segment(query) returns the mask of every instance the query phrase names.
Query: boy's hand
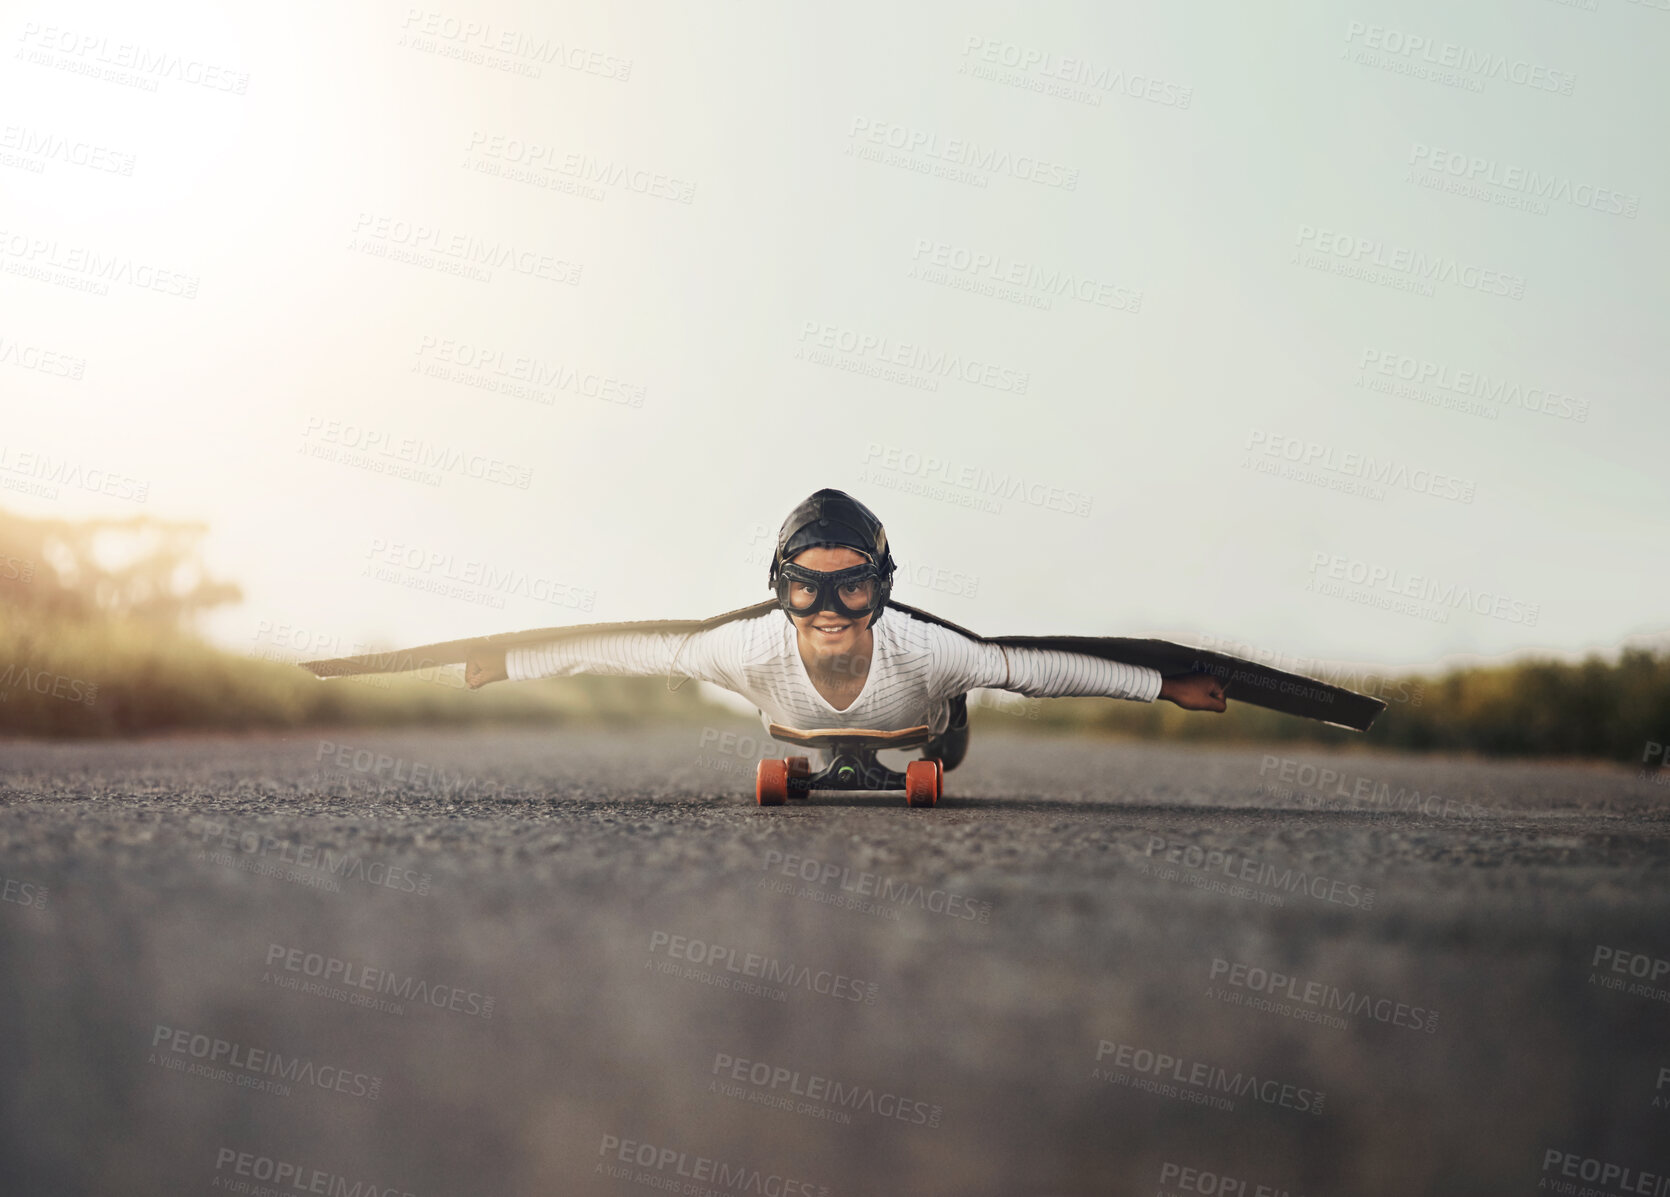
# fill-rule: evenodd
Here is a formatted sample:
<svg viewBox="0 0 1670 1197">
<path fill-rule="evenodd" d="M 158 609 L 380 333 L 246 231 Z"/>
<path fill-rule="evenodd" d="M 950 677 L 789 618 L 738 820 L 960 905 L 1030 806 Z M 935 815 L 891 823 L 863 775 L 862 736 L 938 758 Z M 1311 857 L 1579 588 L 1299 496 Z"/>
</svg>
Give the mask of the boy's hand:
<svg viewBox="0 0 1670 1197">
<path fill-rule="evenodd" d="M 482 649 L 471 653 L 466 660 L 465 680 L 467 687 L 474 690 L 492 682 L 508 680 L 504 649 Z"/>
<path fill-rule="evenodd" d="M 1209 674 L 1203 673 L 1192 673 L 1164 678 L 1158 698 L 1168 700 L 1187 710 L 1225 711 L 1227 706 L 1225 695 L 1228 684 Z"/>
</svg>

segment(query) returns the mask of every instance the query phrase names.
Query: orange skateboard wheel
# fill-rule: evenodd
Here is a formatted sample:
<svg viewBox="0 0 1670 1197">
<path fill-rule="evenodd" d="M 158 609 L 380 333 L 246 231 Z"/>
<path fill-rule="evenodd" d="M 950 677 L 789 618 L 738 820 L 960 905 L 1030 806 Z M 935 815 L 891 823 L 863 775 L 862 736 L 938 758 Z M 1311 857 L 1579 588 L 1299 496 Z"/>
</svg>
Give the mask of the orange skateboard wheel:
<svg viewBox="0 0 1670 1197">
<path fill-rule="evenodd" d="M 783 805 L 786 801 L 788 793 L 789 766 L 787 761 L 778 759 L 769 759 L 758 762 L 756 777 L 756 803 L 761 806 Z"/>
<path fill-rule="evenodd" d="M 929 807 L 936 806 L 940 788 L 939 762 L 935 760 L 918 760 L 909 762 L 905 771 L 905 792 L 907 805 L 914 807 Z"/>
<path fill-rule="evenodd" d="M 812 774 L 809 758 L 804 756 L 792 756 L 785 759 L 790 783 L 788 794 L 790 800 L 803 801 L 810 798 L 810 790 L 806 788 L 795 788 L 795 783 L 808 781 Z"/>
</svg>

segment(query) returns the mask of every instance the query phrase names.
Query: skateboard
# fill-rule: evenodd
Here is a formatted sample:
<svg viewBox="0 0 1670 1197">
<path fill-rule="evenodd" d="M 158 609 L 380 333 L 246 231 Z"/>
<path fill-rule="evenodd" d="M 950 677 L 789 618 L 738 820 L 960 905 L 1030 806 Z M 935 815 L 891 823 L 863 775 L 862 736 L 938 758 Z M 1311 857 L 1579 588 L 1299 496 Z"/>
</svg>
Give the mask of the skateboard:
<svg viewBox="0 0 1670 1197">
<path fill-rule="evenodd" d="M 886 748 L 911 748 L 927 743 L 934 735 L 927 724 L 894 731 L 849 728 L 802 730 L 771 723 L 767 729 L 773 739 L 829 751 L 830 763 L 814 776 L 807 756 L 760 760 L 756 775 L 756 798 L 759 806 L 781 806 L 789 799 L 807 799 L 813 791 L 902 791 L 909 807 L 935 807 L 943 789 L 943 764 L 935 757 L 910 762 L 903 773 L 888 768 L 876 760 L 876 751 Z"/>
</svg>

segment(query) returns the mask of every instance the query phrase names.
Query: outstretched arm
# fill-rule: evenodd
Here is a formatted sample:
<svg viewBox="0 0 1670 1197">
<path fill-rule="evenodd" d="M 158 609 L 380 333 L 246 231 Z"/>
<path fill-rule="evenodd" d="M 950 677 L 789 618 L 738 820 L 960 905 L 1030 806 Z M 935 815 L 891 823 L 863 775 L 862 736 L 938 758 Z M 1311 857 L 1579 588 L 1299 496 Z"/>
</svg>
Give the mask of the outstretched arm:
<svg viewBox="0 0 1670 1197">
<path fill-rule="evenodd" d="M 616 676 L 666 676 L 674 674 L 736 688 L 743 647 L 748 637 L 748 620 L 739 620 L 691 633 L 617 631 L 572 635 L 540 644 L 510 649 L 484 648 L 470 654 L 466 662 L 465 682 L 473 690 L 493 682 L 588 674 Z"/>
<path fill-rule="evenodd" d="M 1163 678 L 1156 669 L 1122 663 L 1079 652 L 977 642 L 951 630 L 937 628 L 928 633 L 947 688 L 955 692 L 977 687 L 1009 690 L 1034 697 L 1107 696 L 1147 702 L 1162 698 L 1188 710 L 1225 711 L 1224 682 L 1207 674 L 1189 674 Z"/>
</svg>

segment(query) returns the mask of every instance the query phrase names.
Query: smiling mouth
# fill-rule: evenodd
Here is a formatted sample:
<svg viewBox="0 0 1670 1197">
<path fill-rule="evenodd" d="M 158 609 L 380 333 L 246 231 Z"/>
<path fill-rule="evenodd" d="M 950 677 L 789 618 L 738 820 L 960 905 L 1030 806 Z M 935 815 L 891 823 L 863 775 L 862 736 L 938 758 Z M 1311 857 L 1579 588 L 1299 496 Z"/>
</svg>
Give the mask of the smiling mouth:
<svg viewBox="0 0 1670 1197">
<path fill-rule="evenodd" d="M 831 636 L 842 634 L 850 628 L 850 623 L 837 626 L 811 625 L 811 629 L 816 632 Z"/>
</svg>

